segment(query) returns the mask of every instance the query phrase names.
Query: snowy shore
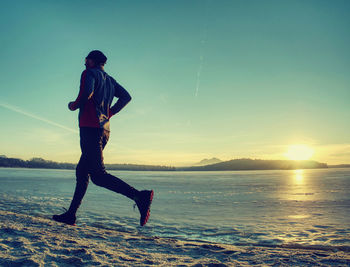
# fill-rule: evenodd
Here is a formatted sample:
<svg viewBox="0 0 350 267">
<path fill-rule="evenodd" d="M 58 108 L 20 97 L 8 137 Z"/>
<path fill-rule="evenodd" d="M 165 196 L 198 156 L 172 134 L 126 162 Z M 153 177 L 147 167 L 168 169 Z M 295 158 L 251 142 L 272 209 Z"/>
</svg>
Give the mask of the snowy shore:
<svg viewBox="0 0 350 267">
<path fill-rule="evenodd" d="M 246 266 L 253 265 L 270 266 L 275 265 L 298 266 L 302 265 L 323 266 L 331 265 L 344 266 L 350 265 L 350 251 L 346 248 L 339 247 L 330 250 L 325 248 L 319 247 L 300 248 L 251 246 L 235 246 L 224 244 L 159 237 L 148 237 L 132 233 L 116 231 L 112 229 L 103 229 L 92 226 L 71 226 L 58 223 L 49 218 L 39 217 L 6 211 L 0 211 L 0 266 L 96 266 L 148 266 L 152 265 L 169 266 Z"/>
</svg>

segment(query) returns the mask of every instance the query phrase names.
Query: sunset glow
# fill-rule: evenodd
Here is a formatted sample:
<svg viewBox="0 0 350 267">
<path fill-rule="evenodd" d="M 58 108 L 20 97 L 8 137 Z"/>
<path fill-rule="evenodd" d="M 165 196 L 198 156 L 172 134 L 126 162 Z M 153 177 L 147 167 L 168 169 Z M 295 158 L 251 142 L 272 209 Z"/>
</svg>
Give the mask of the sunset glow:
<svg viewBox="0 0 350 267">
<path fill-rule="evenodd" d="M 288 150 L 285 155 L 288 159 L 293 160 L 306 160 L 310 159 L 313 155 L 314 154 L 314 150 L 310 147 L 306 145 L 300 144 L 295 144 L 289 146 Z"/>
</svg>

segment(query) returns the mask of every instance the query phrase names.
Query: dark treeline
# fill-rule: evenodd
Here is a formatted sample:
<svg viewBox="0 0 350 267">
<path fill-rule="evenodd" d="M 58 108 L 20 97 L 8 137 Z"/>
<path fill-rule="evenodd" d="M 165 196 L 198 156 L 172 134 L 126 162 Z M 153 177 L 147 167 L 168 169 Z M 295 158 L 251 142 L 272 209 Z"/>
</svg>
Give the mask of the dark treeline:
<svg viewBox="0 0 350 267">
<path fill-rule="evenodd" d="M 202 166 L 179 167 L 152 165 L 124 164 L 105 164 L 106 170 L 122 170 L 145 171 L 207 171 L 252 170 L 274 170 L 309 169 L 320 168 L 337 167 L 335 166 L 329 166 L 325 163 L 320 163 L 315 161 L 307 160 L 296 161 L 294 160 L 267 160 L 243 158 L 244 159 L 238 159 Z M 0 158 L 0 167 L 12 167 L 35 168 L 64 169 L 75 169 L 77 164 L 69 163 L 60 163 L 40 158 L 33 158 L 29 160 L 24 160 L 16 158 L 8 158 L 3 155 Z M 336 165 L 340 167 L 346 167 L 350 165 Z"/>
<path fill-rule="evenodd" d="M 9 158 L 3 155 L 0 158 L 0 167 L 11 167 L 32 168 L 36 168 L 59 169 L 75 169 L 77 164 L 69 163 L 61 163 L 43 159 L 41 158 L 33 158 L 29 160 L 24 160 L 16 158 Z M 175 170 L 175 167 L 168 166 L 148 165 L 126 164 L 105 164 L 106 169 L 111 170 L 129 170 L 156 171 L 160 170 L 167 171 L 171 171 Z"/>
<path fill-rule="evenodd" d="M 294 160 L 270 160 L 252 159 L 248 159 L 242 158 L 244 159 L 236 159 L 209 165 L 201 166 L 195 166 L 189 167 L 177 168 L 178 170 L 189 171 L 214 171 L 237 170 L 273 170 L 278 169 L 282 170 L 299 169 L 327 168 L 328 168 L 327 164 L 309 160 L 296 161 Z"/>
<path fill-rule="evenodd" d="M 175 171 L 176 169 L 177 168 L 169 166 L 153 165 L 148 165 L 128 164 L 105 164 L 106 169 L 111 170 L 124 170 L 143 171 Z"/>
<path fill-rule="evenodd" d="M 2 156 L 0 158 L 0 167 L 12 167 L 33 168 L 39 168 L 60 169 L 75 169 L 75 164 L 69 163 L 60 163 L 43 159 L 41 158 L 33 158 L 29 160 L 24 160 L 16 158 L 9 158 Z"/>
<path fill-rule="evenodd" d="M 339 164 L 337 165 L 328 165 L 329 168 L 350 168 L 350 164 Z"/>
</svg>

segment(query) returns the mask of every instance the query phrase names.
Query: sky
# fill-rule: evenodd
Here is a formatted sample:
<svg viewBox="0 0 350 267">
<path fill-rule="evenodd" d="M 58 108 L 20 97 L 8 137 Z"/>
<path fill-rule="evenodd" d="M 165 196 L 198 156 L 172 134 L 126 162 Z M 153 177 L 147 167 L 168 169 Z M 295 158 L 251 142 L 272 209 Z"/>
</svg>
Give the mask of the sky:
<svg viewBox="0 0 350 267">
<path fill-rule="evenodd" d="M 79 142 L 78 110 L 73 112 L 67 108 L 68 102 L 74 101 L 78 94 L 81 71 L 85 70 L 84 59 L 91 50 L 100 49 L 108 58 L 104 70 L 119 82 L 132 96 L 131 102 L 119 113 L 112 118 L 110 138 L 104 152 L 104 163 L 162 164 L 176 166 L 194 163 L 206 158 L 216 157 L 222 160 L 238 158 L 284 159 L 290 145 L 301 144 L 313 150 L 311 159 L 331 164 L 350 163 L 350 15 L 350 2 L 337 0 L 249 1 L 200 0 L 172 1 L 84 1 L 4 1 L 0 10 L 0 52 L 2 63 L 0 67 L 1 82 L 0 89 L 0 155 L 25 159 L 36 157 L 62 162 L 78 163 L 81 154 Z"/>
</svg>

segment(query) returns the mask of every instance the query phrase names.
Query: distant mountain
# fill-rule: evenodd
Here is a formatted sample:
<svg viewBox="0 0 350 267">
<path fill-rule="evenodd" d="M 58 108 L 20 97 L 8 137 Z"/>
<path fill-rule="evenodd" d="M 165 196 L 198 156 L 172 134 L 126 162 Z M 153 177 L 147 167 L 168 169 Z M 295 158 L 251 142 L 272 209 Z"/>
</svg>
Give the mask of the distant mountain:
<svg viewBox="0 0 350 267">
<path fill-rule="evenodd" d="M 195 166 L 202 166 L 207 165 L 214 164 L 222 162 L 221 160 L 215 157 L 214 157 L 210 159 L 206 159 L 206 158 L 202 160 L 201 161 L 194 164 L 192 165 Z"/>
<path fill-rule="evenodd" d="M 207 165 L 203 166 L 196 166 L 177 168 L 177 170 L 190 171 L 215 171 L 238 170 L 271 170 L 280 169 L 284 170 L 293 169 L 303 169 L 324 168 L 328 168 L 327 163 L 320 163 L 315 161 L 305 160 L 298 161 L 292 160 L 270 160 L 252 159 L 248 159 L 244 158 L 242 159 L 235 159 L 214 164 Z"/>
</svg>

